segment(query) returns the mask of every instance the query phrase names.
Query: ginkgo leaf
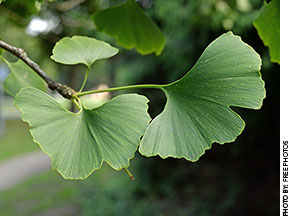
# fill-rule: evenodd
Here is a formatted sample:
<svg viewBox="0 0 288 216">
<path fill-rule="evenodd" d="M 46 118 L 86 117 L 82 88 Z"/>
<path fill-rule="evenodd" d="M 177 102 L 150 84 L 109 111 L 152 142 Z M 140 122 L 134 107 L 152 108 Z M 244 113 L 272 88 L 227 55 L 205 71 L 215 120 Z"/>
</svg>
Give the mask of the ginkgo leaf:
<svg viewBox="0 0 288 216">
<path fill-rule="evenodd" d="M 52 52 L 53 54 L 50 58 L 59 63 L 71 65 L 80 64 L 80 63 L 84 64 L 89 68 L 96 60 L 105 59 L 109 58 L 117 54 L 119 50 L 118 49 L 103 41 L 97 40 L 96 39 L 83 36 L 73 36 L 72 38 L 66 37 L 57 42 Z"/>
<path fill-rule="evenodd" d="M 264 0 L 264 4 L 261 10 L 261 12 L 257 19 L 254 21 L 254 25 L 257 30 L 258 33 L 264 44 L 264 45 L 269 47 L 269 50 L 271 61 L 280 64 L 280 0 L 273 0 L 267 4 Z"/>
<path fill-rule="evenodd" d="M 6 61 L 4 61 L 10 70 L 10 74 L 9 74 L 4 82 L 4 90 L 9 94 L 13 96 L 15 96 L 20 90 L 22 88 L 29 86 L 31 86 L 43 91 L 46 91 L 46 86 L 44 81 L 28 66 L 21 60 L 19 60 L 15 63 L 11 63 L 5 60 Z"/>
<path fill-rule="evenodd" d="M 43 152 L 50 156 L 52 163 L 52 167 L 57 170 L 65 179 L 84 179 L 95 170 L 101 168 L 103 162 L 106 162 L 114 169 L 118 170 L 129 167 L 129 161 L 134 155 L 140 142 L 140 138 L 143 134 L 148 125 L 150 118 L 147 112 L 147 105 L 148 99 L 143 96 L 135 94 L 126 94 L 116 97 L 99 107 L 89 110 L 84 108 L 77 113 L 72 113 L 64 108 L 52 98 L 46 94 L 34 88 L 28 87 L 23 89 L 16 95 L 15 100 L 16 105 L 22 113 L 22 119 L 30 125 L 30 131 L 33 137 L 34 142 L 40 145 Z"/>
<path fill-rule="evenodd" d="M 143 55 L 148 54 L 155 52 L 156 55 L 160 55 L 165 46 L 165 37 L 157 26 L 143 11 L 139 6 L 135 0 L 128 0 L 125 2 L 117 6 L 113 6 L 104 10 L 97 12 L 93 17 L 94 22 L 98 30 L 106 33 L 116 38 L 118 44 L 119 44 L 125 48 L 128 49 L 136 48 L 137 51 Z"/>
<path fill-rule="evenodd" d="M 234 141 L 244 128 L 245 124 L 241 117 L 229 107 L 232 106 L 256 109 L 260 108 L 265 95 L 264 83 L 260 75 L 261 60 L 258 54 L 249 46 L 241 41 L 240 37 L 233 35 L 230 31 L 217 39 L 209 45 L 192 69 L 181 79 L 163 88 L 167 98 L 167 102 L 163 112 L 154 119 L 147 129 L 141 142 L 139 152 L 145 156 L 153 156 L 158 155 L 163 158 L 170 157 L 180 158 L 183 157 L 188 160 L 195 161 L 215 142 L 222 144 Z"/>
</svg>

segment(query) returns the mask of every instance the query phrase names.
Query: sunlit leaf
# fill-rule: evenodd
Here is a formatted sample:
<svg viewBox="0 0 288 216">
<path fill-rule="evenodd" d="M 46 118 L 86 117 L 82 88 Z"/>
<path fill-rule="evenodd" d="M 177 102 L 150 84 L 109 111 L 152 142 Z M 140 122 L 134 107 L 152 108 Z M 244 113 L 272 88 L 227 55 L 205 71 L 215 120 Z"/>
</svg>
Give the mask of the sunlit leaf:
<svg viewBox="0 0 288 216">
<path fill-rule="evenodd" d="M 146 156 L 153 156 L 158 155 L 163 158 L 170 157 L 180 158 L 183 157 L 191 161 L 196 161 L 214 142 L 222 144 L 234 141 L 244 128 L 245 124 L 238 114 L 233 111 L 230 106 L 259 109 L 265 96 L 264 82 L 262 80 L 260 74 L 261 60 L 258 54 L 249 46 L 241 41 L 240 37 L 235 36 L 230 32 L 221 36 L 209 45 L 192 69 L 181 79 L 163 88 L 167 98 L 167 102 L 163 112 L 154 119 L 146 131 L 140 145 L 140 153 Z"/>
<path fill-rule="evenodd" d="M 272 1 L 268 3 L 264 2 L 264 4 L 261 10 L 261 12 L 258 18 L 254 21 L 254 25 L 257 30 L 260 37 L 265 45 L 269 47 L 270 57 L 271 57 L 271 61 L 280 64 L 280 1 L 278 0 L 272 0 Z"/>
<path fill-rule="evenodd" d="M 127 0 L 125 3 L 115 6 L 109 8 L 98 12 L 92 17 L 98 30 L 106 33 L 116 38 L 117 42 L 122 46 L 127 49 L 137 48 L 135 49 L 143 55 L 148 54 L 155 52 L 157 56 L 160 55 L 165 46 L 165 37 L 154 22 L 148 17 L 134 0 Z"/>
<path fill-rule="evenodd" d="M 31 86 L 43 91 L 46 91 L 46 86 L 44 81 L 28 66 L 21 60 L 16 61 L 18 62 L 12 63 L 7 62 L 9 61 L 4 61 L 9 68 L 10 69 L 10 73 L 4 82 L 4 90 L 9 94 L 13 96 L 15 96 L 20 89 L 29 86 Z"/>
<path fill-rule="evenodd" d="M 55 61 L 64 64 L 73 65 L 81 63 L 89 67 L 97 60 L 109 58 L 117 54 L 119 49 L 113 47 L 109 44 L 103 41 L 97 40 L 96 39 L 83 36 L 73 36 L 72 38 L 66 37 L 57 42 L 52 52 L 54 54 L 50 57 Z"/>
<path fill-rule="evenodd" d="M 29 87 L 21 90 L 15 97 L 15 103 L 22 113 L 22 119 L 29 123 L 34 142 L 38 143 L 44 153 L 50 156 L 53 168 L 57 170 L 65 179 L 84 179 L 95 170 L 101 168 L 103 162 L 107 162 L 112 168 L 118 170 L 129 166 L 129 160 L 134 157 L 134 154 L 140 142 L 140 138 L 143 134 L 148 125 L 150 118 L 147 112 L 147 98 L 136 94 L 126 94 L 119 96 L 92 110 L 84 109 L 76 113 L 69 112 L 48 95 L 34 88 Z"/>
</svg>

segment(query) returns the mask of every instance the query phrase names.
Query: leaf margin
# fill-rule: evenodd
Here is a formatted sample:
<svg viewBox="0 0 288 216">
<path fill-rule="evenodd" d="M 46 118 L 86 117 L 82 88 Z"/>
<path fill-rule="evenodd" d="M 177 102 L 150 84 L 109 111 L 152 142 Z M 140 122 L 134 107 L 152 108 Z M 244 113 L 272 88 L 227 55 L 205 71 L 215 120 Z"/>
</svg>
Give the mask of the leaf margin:
<svg viewBox="0 0 288 216">
<path fill-rule="evenodd" d="M 262 60 L 260 56 L 249 44 L 245 43 L 239 35 L 234 35 L 232 31 L 228 31 L 228 32 L 221 35 L 211 42 L 204 50 L 201 55 L 191 69 L 183 76 L 179 79 L 160 88 L 164 93 L 166 98 L 166 102 L 164 107 L 161 113 L 156 116 L 150 123 L 143 136 L 138 150 L 141 155 L 147 157 L 151 157 L 158 156 L 163 159 L 166 159 L 170 157 L 173 158 L 179 159 L 183 158 L 187 160 L 188 161 L 195 162 L 199 160 L 206 152 L 207 151 L 211 149 L 214 143 L 218 144 L 223 145 L 226 143 L 230 143 L 235 142 L 235 141 L 242 133 L 245 128 L 246 124 L 245 122 L 239 114 L 230 107 L 237 107 L 247 109 L 259 110 L 263 105 L 263 102 L 266 97 L 266 92 L 264 79 L 263 81 L 261 73 Z M 157 152 L 148 155 L 143 152 L 142 151 L 142 142 L 144 137 L 154 121 L 156 121 L 159 116 L 162 115 L 167 108 L 167 106 L 169 98 L 168 94 L 169 94 L 166 89 L 174 85 L 177 85 L 179 81 L 180 83 L 187 75 L 188 77 L 190 73 L 198 62 L 207 49 L 219 38 L 224 35 L 229 35 L 229 34 L 237 38 L 241 43 L 247 47 L 257 56 L 259 63 L 257 71 L 259 76 L 260 81 L 262 82 L 263 96 L 261 100 L 261 103 L 256 107 L 251 107 L 240 105 L 242 106 L 237 106 L 229 104 L 224 105 L 224 106 L 239 118 L 243 124 L 242 128 L 241 129 L 237 135 L 230 141 L 224 142 L 223 143 L 214 141 L 210 143 L 208 147 L 204 149 L 204 151 L 195 159 L 190 159 L 184 155 L 185 156 L 177 156 L 170 154 L 169 154 L 165 156 L 161 155 L 161 153 Z"/>
</svg>

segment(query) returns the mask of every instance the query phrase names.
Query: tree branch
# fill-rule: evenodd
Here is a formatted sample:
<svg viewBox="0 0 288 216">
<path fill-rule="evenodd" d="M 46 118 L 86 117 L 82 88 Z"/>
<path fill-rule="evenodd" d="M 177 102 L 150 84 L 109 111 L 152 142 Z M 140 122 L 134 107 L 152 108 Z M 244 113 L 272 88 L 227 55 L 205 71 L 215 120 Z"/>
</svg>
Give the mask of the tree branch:
<svg viewBox="0 0 288 216">
<path fill-rule="evenodd" d="M 71 99 L 76 95 L 76 91 L 70 87 L 67 86 L 53 80 L 41 69 L 39 65 L 29 58 L 26 53 L 23 49 L 12 46 L 3 41 L 0 40 L 0 48 L 2 48 L 11 53 L 23 61 L 39 75 L 48 85 L 48 86 L 51 90 L 55 90 L 65 98 L 70 99 Z"/>
</svg>

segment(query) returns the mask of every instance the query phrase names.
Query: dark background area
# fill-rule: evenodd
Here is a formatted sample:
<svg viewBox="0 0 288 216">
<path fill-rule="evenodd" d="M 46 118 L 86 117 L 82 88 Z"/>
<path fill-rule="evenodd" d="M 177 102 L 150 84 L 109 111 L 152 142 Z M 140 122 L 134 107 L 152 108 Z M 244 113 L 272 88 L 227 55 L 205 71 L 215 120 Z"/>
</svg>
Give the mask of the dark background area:
<svg viewBox="0 0 288 216">
<path fill-rule="evenodd" d="M 245 129 L 235 142 L 222 145 L 214 143 L 211 149 L 196 162 L 192 163 L 182 159 L 162 159 L 158 157 L 146 158 L 137 153 L 132 161 L 131 170 L 136 178 L 134 182 L 130 181 L 123 171 L 120 175 L 113 171 L 101 179 L 90 177 L 82 183 L 76 195 L 78 200 L 77 204 L 83 215 L 187 215 L 207 216 L 279 215 L 279 172 L 280 90 L 280 76 L 279 65 L 270 62 L 269 51 L 264 45 L 253 26 L 253 22 L 263 4 L 263 0 L 231 0 L 227 1 L 217 0 L 144 0 L 138 1 L 148 14 L 158 25 L 165 35 L 167 43 L 163 53 L 159 56 L 151 55 L 143 56 L 132 50 L 125 50 L 117 45 L 114 39 L 97 31 L 90 17 L 95 11 L 120 2 L 116 0 L 104 1 L 99 0 L 85 1 L 69 10 L 61 11 L 59 6 L 62 1 L 50 2 L 38 13 L 34 6 L 25 1 L 7 0 L 0 8 L 0 37 L 5 41 L 22 48 L 50 75 L 55 79 L 79 89 L 84 75 L 84 67 L 59 65 L 49 60 L 54 44 L 63 36 L 83 35 L 102 39 L 120 48 L 120 53 L 110 60 L 98 62 L 94 65 L 87 84 L 88 89 L 104 83 L 112 87 L 124 85 L 148 83 L 159 84 L 177 80 L 193 66 L 207 45 L 222 34 L 231 30 L 257 51 L 261 56 L 263 63 L 261 71 L 266 89 L 266 96 L 261 110 L 250 110 L 234 108 L 246 123 Z M 58 24 L 52 31 L 32 36 L 27 33 L 27 26 L 33 17 L 45 19 L 55 18 Z M 154 117 L 161 112 L 165 103 L 164 94 L 156 90 L 137 90 L 137 92 L 146 95 L 150 101 L 149 113 Z"/>
</svg>

